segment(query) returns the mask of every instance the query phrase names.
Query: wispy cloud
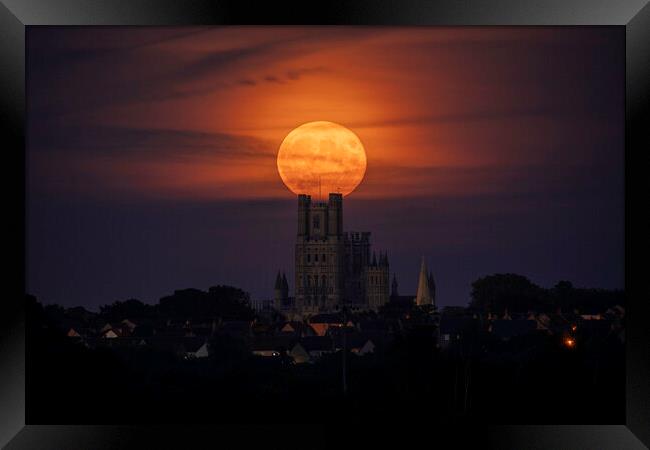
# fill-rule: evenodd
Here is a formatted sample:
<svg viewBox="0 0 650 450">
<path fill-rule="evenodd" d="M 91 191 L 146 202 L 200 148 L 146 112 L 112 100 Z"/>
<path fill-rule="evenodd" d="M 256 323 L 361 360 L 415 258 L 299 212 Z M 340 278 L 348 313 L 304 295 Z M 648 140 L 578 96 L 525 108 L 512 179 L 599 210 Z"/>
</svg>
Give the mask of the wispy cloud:
<svg viewBox="0 0 650 450">
<path fill-rule="evenodd" d="M 160 158 L 183 159 L 201 156 L 233 158 L 257 158 L 267 159 L 275 157 L 274 144 L 261 139 L 243 135 L 175 129 L 135 128 L 97 125 L 62 127 L 39 124 L 32 127 L 29 132 L 33 137 L 28 144 L 28 151 L 36 153 L 52 153 L 71 152 L 81 156 L 85 153 L 100 153 L 116 159 L 125 158 Z"/>
</svg>

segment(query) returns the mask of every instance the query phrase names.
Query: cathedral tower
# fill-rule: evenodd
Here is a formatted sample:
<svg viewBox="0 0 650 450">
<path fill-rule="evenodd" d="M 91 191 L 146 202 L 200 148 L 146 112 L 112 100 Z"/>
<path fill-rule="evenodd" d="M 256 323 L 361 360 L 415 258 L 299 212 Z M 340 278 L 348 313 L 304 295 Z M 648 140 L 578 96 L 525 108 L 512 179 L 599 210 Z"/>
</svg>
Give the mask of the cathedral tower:
<svg viewBox="0 0 650 450">
<path fill-rule="evenodd" d="M 330 193 L 328 202 L 312 202 L 311 196 L 302 194 L 298 196 L 298 230 L 295 250 L 296 284 L 295 296 L 296 300 L 296 306 L 303 315 L 311 315 L 325 311 L 331 311 L 342 302 L 344 257 L 344 246 L 342 228 L 343 213 L 342 208 L 342 193 Z"/>
</svg>

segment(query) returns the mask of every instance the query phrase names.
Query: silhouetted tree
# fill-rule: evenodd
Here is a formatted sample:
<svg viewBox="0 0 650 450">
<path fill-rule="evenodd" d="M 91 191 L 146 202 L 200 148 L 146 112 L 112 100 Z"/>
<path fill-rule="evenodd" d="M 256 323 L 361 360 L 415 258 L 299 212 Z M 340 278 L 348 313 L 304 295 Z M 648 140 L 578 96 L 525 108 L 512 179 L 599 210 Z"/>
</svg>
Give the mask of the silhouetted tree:
<svg viewBox="0 0 650 450">
<path fill-rule="evenodd" d="M 100 306 L 100 314 L 103 319 L 107 321 L 120 321 L 126 319 L 135 319 L 150 318 L 156 316 L 156 306 L 146 304 L 136 299 L 130 299 L 125 301 L 117 301 L 109 305 Z"/>
<path fill-rule="evenodd" d="M 470 307 L 501 314 L 507 307 L 509 312 L 525 312 L 529 310 L 541 310 L 546 309 L 550 306 L 546 291 L 533 283 L 524 276 L 509 273 L 491 275 L 479 279 L 472 283 L 472 287 Z"/>
<path fill-rule="evenodd" d="M 220 317 L 227 320 L 251 320 L 256 316 L 250 305 L 250 295 L 241 289 L 230 286 L 219 286 L 209 287 L 208 293 L 197 289 L 190 289 L 176 290 L 173 295 L 161 298 L 159 304 L 159 310 L 162 315 L 169 316 L 191 318 L 197 318 Z"/>
</svg>

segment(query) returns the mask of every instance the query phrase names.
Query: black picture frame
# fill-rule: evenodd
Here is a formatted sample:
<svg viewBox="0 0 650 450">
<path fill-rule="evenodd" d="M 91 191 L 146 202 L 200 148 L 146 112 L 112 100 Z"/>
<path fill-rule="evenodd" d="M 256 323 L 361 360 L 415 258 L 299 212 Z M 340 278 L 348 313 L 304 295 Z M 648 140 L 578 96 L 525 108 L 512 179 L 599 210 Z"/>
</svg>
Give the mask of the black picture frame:
<svg viewBox="0 0 650 450">
<path fill-rule="evenodd" d="M 650 6 L 646 0 L 550 0 L 546 1 L 524 0 L 465 1 L 365 0 L 320 3 L 231 1 L 123 0 L 0 0 L 0 113 L 5 130 L 3 152 L 10 160 L 5 167 L 6 192 L 16 198 L 15 207 L 6 209 L 5 222 L 11 226 L 5 238 L 16 245 L 6 257 L 8 278 L 16 289 L 5 295 L 0 321 L 0 445 L 9 449 L 32 448 L 191 448 L 203 445 L 233 447 L 223 442 L 230 439 L 238 448 L 263 445 L 267 447 L 292 446 L 315 447 L 372 445 L 410 447 L 420 440 L 428 446 L 445 438 L 458 449 L 469 443 L 477 447 L 550 449 L 555 448 L 647 448 L 650 444 L 650 342 L 648 330 L 650 291 L 647 284 L 644 263 L 649 241 L 645 235 L 650 227 L 644 216 L 648 205 L 647 153 L 650 149 L 650 122 L 648 118 L 650 99 Z M 402 25 L 406 26 L 551 25 L 609 25 L 626 27 L 625 260 L 625 287 L 627 299 L 626 374 L 626 423 L 606 425 L 570 425 L 484 426 L 438 429 L 433 422 L 426 429 L 404 430 L 348 430 L 344 427 L 321 426 L 281 427 L 256 425 L 226 426 L 66 426 L 25 424 L 25 327 L 23 306 L 25 291 L 25 144 L 25 45 L 26 27 L 40 25 L 228 25 L 237 24 L 266 25 Z"/>
</svg>

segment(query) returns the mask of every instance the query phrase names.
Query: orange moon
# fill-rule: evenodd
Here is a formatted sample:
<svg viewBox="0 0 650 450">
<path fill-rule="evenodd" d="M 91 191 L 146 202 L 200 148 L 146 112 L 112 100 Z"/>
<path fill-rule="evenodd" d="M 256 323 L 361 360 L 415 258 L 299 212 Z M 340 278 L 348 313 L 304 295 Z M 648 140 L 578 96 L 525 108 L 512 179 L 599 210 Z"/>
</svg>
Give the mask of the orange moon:
<svg viewBox="0 0 650 450">
<path fill-rule="evenodd" d="M 364 178 L 367 162 L 365 150 L 358 136 L 349 129 L 336 123 L 325 121 L 307 122 L 292 130 L 283 140 L 278 151 L 277 162 L 278 171 L 283 182 L 294 194 L 307 194 L 318 200 L 320 191 L 324 200 L 330 193 L 341 193 L 345 196 L 354 191 Z"/>
</svg>

